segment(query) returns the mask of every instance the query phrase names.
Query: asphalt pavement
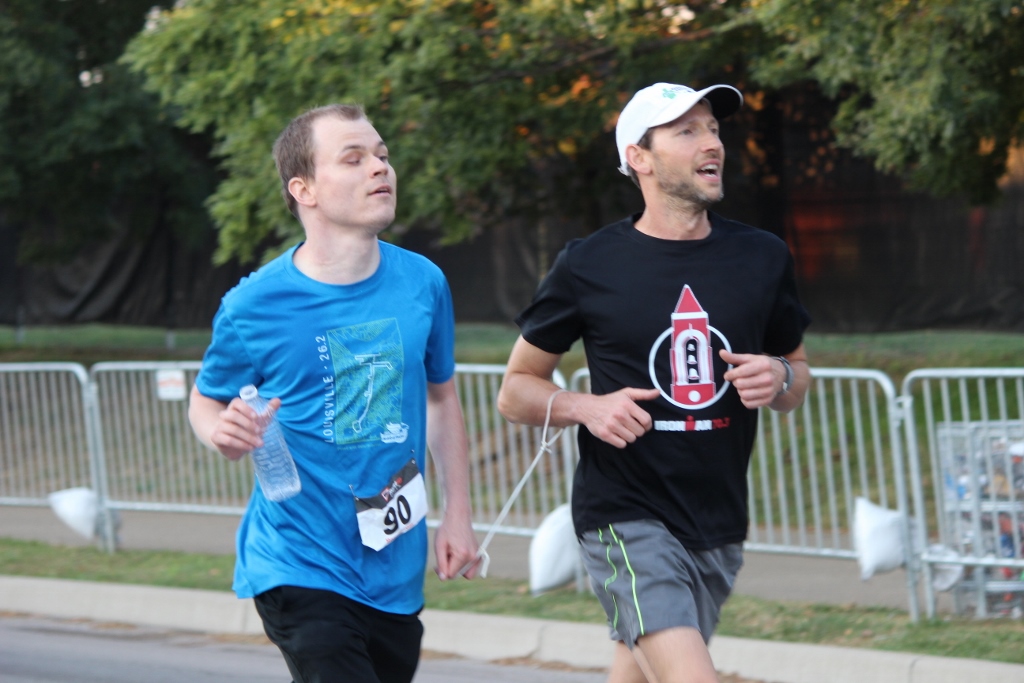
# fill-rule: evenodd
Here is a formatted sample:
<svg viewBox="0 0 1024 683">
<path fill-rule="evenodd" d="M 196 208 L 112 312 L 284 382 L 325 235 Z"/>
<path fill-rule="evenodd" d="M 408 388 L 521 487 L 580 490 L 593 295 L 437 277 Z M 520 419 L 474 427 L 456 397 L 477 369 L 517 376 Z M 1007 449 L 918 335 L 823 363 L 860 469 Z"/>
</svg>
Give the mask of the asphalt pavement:
<svg viewBox="0 0 1024 683">
<path fill-rule="evenodd" d="M 19 577 L 0 577 L 0 611 L 61 619 L 80 619 L 204 633 L 244 636 L 263 632 L 251 601 L 236 600 L 231 593 Z M 979 680 L 989 683 L 1024 683 L 1024 666 L 858 649 L 764 641 L 716 636 L 710 647 L 718 670 L 755 680 L 777 683 L 958 683 Z M 610 661 L 612 649 L 605 626 L 441 611 L 428 609 L 423 612 L 425 650 L 480 663 L 503 661 L 556 664 L 581 673 L 601 671 Z M 902 570 L 861 582 L 854 562 L 749 553 L 735 591 L 772 599 L 791 599 L 838 604 L 879 605 L 906 608 L 906 590 Z M 121 547 L 233 553 L 237 517 L 133 512 L 123 512 L 120 536 Z M 79 546 L 90 543 L 62 525 L 48 508 L 0 507 L 0 536 Z M 529 539 L 496 537 L 490 548 L 492 576 L 527 579 Z M 523 680 L 539 683 L 543 680 L 535 676 Z"/>
<path fill-rule="evenodd" d="M 114 623 L 90 622 L 17 615 L 0 615 L 0 679 L 5 683 L 194 683 L 280 683 L 291 679 L 279 651 L 263 638 L 200 633 Z M 482 680 L 497 683 L 602 683 L 604 672 L 548 668 L 536 662 L 508 662 L 497 664 L 427 653 L 422 659 L 414 683 L 477 683 Z"/>
</svg>

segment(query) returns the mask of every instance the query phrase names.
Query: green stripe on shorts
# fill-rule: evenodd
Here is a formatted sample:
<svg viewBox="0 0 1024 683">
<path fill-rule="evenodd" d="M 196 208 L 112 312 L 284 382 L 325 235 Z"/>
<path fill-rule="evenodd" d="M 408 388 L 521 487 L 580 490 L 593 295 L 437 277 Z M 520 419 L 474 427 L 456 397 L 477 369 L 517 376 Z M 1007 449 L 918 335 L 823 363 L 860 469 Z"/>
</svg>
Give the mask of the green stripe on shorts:
<svg viewBox="0 0 1024 683">
<path fill-rule="evenodd" d="M 624 540 L 619 538 L 615 533 L 613 527 L 609 525 L 609 530 L 622 553 L 626 568 L 629 572 L 631 579 L 631 589 L 639 626 L 639 635 L 644 635 L 645 632 L 641 610 L 636 590 L 636 575 L 630 564 L 626 550 Z"/>
<path fill-rule="evenodd" d="M 614 595 L 608 590 L 610 585 L 616 578 L 618 573 L 617 568 L 612 561 L 610 557 L 611 547 L 611 543 L 606 546 L 606 559 L 609 565 L 612 569 L 612 574 L 604 583 L 604 588 L 606 592 L 611 598 L 615 611 L 612 623 L 612 627 L 617 629 L 618 621 L 618 606 Z M 603 531 L 598 529 L 599 540 L 603 543 L 604 541 Z"/>
</svg>

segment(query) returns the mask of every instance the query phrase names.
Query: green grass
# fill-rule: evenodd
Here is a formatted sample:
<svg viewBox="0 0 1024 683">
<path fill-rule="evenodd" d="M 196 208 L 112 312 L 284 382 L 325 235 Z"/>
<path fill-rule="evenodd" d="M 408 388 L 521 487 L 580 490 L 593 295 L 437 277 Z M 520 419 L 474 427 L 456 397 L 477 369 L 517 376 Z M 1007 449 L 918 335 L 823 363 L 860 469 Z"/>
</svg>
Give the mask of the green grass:
<svg viewBox="0 0 1024 683">
<path fill-rule="evenodd" d="M 726 603 L 718 633 L 722 635 L 770 640 L 847 646 L 943 656 L 976 658 L 1024 664 L 1024 622 L 1007 620 L 982 621 L 950 617 L 913 624 L 902 610 L 771 601 L 736 595 Z M 234 560 L 233 556 L 162 551 L 123 550 L 111 555 L 90 547 L 60 547 L 38 542 L 0 539 L 0 574 L 138 584 L 229 591 Z M 589 593 L 579 593 L 571 586 L 534 597 L 530 595 L 526 581 L 490 578 L 483 580 L 441 582 L 429 571 L 425 584 L 427 608 L 600 624 L 606 621 L 597 600 Z"/>
<path fill-rule="evenodd" d="M 235 556 L 167 551 L 142 551 L 124 550 L 109 554 L 93 547 L 83 546 L 53 546 L 40 542 L 0 538 L 0 574 L 81 580 L 215 590 L 230 590 Z"/>
<path fill-rule="evenodd" d="M 898 388 L 903 379 L 911 370 L 928 367 L 1018 367 L 1024 364 L 1024 334 L 983 332 L 927 330 L 903 333 L 867 334 L 809 334 L 804 341 L 812 367 L 864 368 L 881 370 L 889 375 Z"/>
<path fill-rule="evenodd" d="M 911 369 L 926 367 L 993 367 L 1020 366 L 1024 360 L 1024 334 L 1014 333 L 926 330 L 901 333 L 865 334 L 808 334 L 805 343 L 812 366 L 878 369 L 888 374 L 897 385 Z M 0 325 L 0 362 L 55 361 L 93 362 L 124 359 L 153 360 L 200 359 L 210 337 L 210 330 L 178 330 L 174 332 L 174 349 L 166 349 L 166 330 L 157 328 L 88 324 L 82 325 L 26 327 L 19 344 L 16 329 Z M 518 333 L 515 325 L 490 323 L 462 323 L 456 328 L 456 355 L 459 362 L 504 364 Z M 566 356 L 561 367 L 567 377 L 584 363 L 581 345 L 577 344 Z"/>
<path fill-rule="evenodd" d="M 465 323 L 456 325 L 456 361 L 464 363 L 506 364 L 509 354 L 519 334 L 518 328 L 511 324 L 507 325 L 490 323 Z M 581 342 L 577 342 L 561 361 L 559 368 L 567 382 L 574 371 L 586 365 Z"/>
<path fill-rule="evenodd" d="M 168 335 L 166 330 L 158 328 L 106 325 L 100 324 L 27 327 L 20 332 L 10 326 L 0 326 L 0 362 L 76 362 L 88 366 L 98 362 L 117 360 L 199 360 L 210 340 L 211 330 L 177 330 L 173 332 L 173 348 L 168 348 Z"/>
<path fill-rule="evenodd" d="M 0 362 L 76 362 L 88 366 L 98 362 L 117 360 L 200 360 L 211 337 L 210 330 L 177 330 L 173 332 L 174 348 L 167 348 L 167 331 L 160 328 L 87 324 L 81 325 L 25 327 L 20 338 L 17 330 L 9 326 L 0 326 Z M 465 323 L 456 326 L 456 361 L 466 363 L 504 364 L 519 333 L 518 328 L 511 324 Z M 567 380 L 574 371 L 586 364 L 580 343 L 566 354 L 560 367 Z"/>
<path fill-rule="evenodd" d="M 906 612 L 893 609 L 771 601 L 745 596 L 733 596 L 726 605 L 718 633 L 740 637 L 854 647 L 952 657 L 961 657 L 1024 664 L 1024 622 L 1017 620 L 979 620 L 951 616 L 912 623 Z"/>
</svg>

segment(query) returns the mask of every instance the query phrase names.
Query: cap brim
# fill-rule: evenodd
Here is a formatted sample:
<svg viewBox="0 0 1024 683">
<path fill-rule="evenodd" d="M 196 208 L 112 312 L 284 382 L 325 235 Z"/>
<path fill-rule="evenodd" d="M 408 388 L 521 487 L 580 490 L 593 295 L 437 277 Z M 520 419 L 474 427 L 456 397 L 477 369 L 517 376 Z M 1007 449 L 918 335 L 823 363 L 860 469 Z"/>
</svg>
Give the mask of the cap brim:
<svg viewBox="0 0 1024 683">
<path fill-rule="evenodd" d="M 732 115 L 742 106 L 743 100 L 742 94 L 736 89 L 731 86 L 725 85 L 716 85 L 699 92 L 703 98 L 708 100 L 711 104 L 713 113 L 717 119 L 722 120 Z"/>
</svg>

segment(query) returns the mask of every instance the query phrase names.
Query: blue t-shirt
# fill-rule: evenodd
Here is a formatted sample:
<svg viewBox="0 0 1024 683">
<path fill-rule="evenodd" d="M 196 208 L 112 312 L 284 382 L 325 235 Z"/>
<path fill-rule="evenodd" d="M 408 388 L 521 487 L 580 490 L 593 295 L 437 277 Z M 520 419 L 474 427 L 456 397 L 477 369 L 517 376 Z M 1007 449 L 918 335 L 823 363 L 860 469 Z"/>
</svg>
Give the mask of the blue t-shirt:
<svg viewBox="0 0 1024 683">
<path fill-rule="evenodd" d="M 378 494 L 412 457 L 423 472 L 426 443 L 426 383 L 444 383 L 454 373 L 454 319 L 450 291 L 442 272 L 426 258 L 380 241 L 381 264 L 370 278 L 348 286 L 319 283 L 300 272 L 293 263 L 294 248 L 244 279 L 225 295 L 214 321 L 213 336 L 196 383 L 200 394 L 227 403 L 247 384 L 256 384 L 262 397 L 282 399 L 278 417 L 300 475 L 302 492 L 280 503 L 267 501 L 257 483 L 238 531 L 234 590 L 240 598 L 250 597 L 282 584 L 333 591 L 382 611 L 407 615 L 422 609 L 427 537 L 425 521 L 377 552 L 360 541 L 354 497 L 370 498 Z"/>
</svg>

